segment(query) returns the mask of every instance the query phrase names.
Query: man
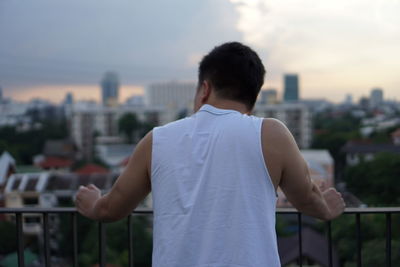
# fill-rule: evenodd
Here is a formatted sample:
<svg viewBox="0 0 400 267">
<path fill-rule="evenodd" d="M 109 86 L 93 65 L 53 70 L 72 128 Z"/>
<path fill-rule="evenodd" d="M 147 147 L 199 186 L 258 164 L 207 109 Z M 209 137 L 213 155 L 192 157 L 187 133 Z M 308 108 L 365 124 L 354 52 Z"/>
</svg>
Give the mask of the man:
<svg viewBox="0 0 400 267">
<path fill-rule="evenodd" d="M 344 211 L 343 197 L 334 189 L 330 188 L 323 192 L 310 180 L 307 166 L 292 136 L 286 127 L 278 120 L 258 118 L 250 115 L 264 80 L 265 69 L 258 55 L 247 46 L 234 42 L 216 47 L 202 59 L 199 68 L 198 86 L 194 102 L 195 114 L 190 117 L 156 128 L 142 139 L 130 159 L 129 163 L 108 194 L 102 196 L 96 186 L 81 187 L 77 193 L 76 204 L 80 213 L 94 220 L 113 221 L 126 217 L 151 190 L 153 198 L 154 218 L 153 266 L 202 267 L 219 267 L 280 266 L 276 240 L 275 223 L 276 190 L 279 185 L 290 202 L 301 212 L 325 220 L 333 219 Z"/>
</svg>

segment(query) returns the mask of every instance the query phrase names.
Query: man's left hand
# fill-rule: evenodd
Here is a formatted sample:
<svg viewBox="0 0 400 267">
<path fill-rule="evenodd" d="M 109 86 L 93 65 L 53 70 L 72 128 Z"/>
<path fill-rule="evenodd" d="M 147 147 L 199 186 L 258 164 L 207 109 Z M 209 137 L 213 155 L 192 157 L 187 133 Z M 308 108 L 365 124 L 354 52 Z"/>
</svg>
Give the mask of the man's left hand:
<svg viewBox="0 0 400 267">
<path fill-rule="evenodd" d="M 96 221 L 97 217 L 94 210 L 97 200 L 101 198 L 101 192 L 95 185 L 91 184 L 87 186 L 80 186 L 78 192 L 77 191 L 75 202 L 78 212 L 87 217 Z"/>
</svg>

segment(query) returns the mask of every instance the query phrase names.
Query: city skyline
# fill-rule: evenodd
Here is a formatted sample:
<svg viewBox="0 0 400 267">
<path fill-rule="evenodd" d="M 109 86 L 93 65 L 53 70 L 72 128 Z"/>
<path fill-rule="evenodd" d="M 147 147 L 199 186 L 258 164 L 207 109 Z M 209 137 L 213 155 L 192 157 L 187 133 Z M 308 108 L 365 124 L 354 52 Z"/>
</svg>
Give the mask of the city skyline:
<svg viewBox="0 0 400 267">
<path fill-rule="evenodd" d="M 34 99 L 42 99 L 54 103 L 61 103 L 64 101 L 67 94 L 71 93 L 76 101 L 94 101 L 100 103 L 102 102 L 102 89 L 100 83 L 96 84 L 90 85 L 52 85 L 36 86 L 30 87 L 30 91 L 18 91 L 12 94 L 8 94 L 3 88 L 3 98 L 10 98 L 16 101 L 28 102 Z M 400 101 L 400 97 L 399 98 L 388 96 L 385 88 L 379 87 L 373 87 L 367 88 L 360 94 L 354 94 L 350 91 L 333 99 L 326 96 L 326 92 L 323 92 L 319 95 L 308 95 L 306 90 L 301 86 L 301 82 L 299 80 L 299 100 L 316 99 L 323 99 L 333 103 L 339 103 L 346 102 L 346 100 L 350 95 L 353 102 L 358 102 L 363 98 L 369 98 L 372 91 L 377 88 L 383 89 L 384 95 L 384 100 L 394 101 Z M 180 83 L 196 83 L 196 81 L 184 80 L 166 80 L 164 81 L 152 82 L 144 86 L 129 85 L 121 84 L 119 90 L 119 95 L 117 99 L 119 103 L 123 103 L 133 96 L 144 96 L 146 88 L 153 84 L 177 82 Z M 270 90 L 272 87 L 277 93 L 277 102 L 284 102 L 284 75 L 280 86 L 266 86 L 266 82 L 260 92 L 259 96 L 261 96 L 261 92 Z"/>
<path fill-rule="evenodd" d="M 106 71 L 115 71 L 121 78 L 121 100 L 126 99 L 130 91 L 141 92 L 145 86 L 155 82 L 182 81 L 196 81 L 198 60 L 214 46 L 227 41 L 236 40 L 251 46 L 259 53 L 267 69 L 267 73 L 264 88 L 276 88 L 280 96 L 283 91 L 283 74 L 296 72 L 300 78 L 300 98 L 323 98 L 335 102 L 343 101 L 346 94 L 352 94 L 355 100 L 368 95 L 372 88 L 378 87 L 384 90 L 386 99 L 400 99 L 400 79 L 397 74 L 400 58 L 397 48 L 400 44 L 400 19 L 397 15 L 400 11 L 400 2 L 396 0 L 367 1 L 355 0 L 330 2 L 285 0 L 277 1 L 253 0 L 178 1 L 174 0 L 167 3 L 132 3 L 128 1 L 101 2 L 89 0 L 54 3 L 48 0 L 41 0 L 25 3 L 5 0 L 0 3 L 0 32 L 2 39 L 0 46 L 0 83 L 5 97 L 11 97 L 17 100 L 27 100 L 33 97 L 47 97 L 56 102 L 60 101 L 68 91 L 72 91 L 77 99 L 98 99 L 99 80 Z"/>
</svg>

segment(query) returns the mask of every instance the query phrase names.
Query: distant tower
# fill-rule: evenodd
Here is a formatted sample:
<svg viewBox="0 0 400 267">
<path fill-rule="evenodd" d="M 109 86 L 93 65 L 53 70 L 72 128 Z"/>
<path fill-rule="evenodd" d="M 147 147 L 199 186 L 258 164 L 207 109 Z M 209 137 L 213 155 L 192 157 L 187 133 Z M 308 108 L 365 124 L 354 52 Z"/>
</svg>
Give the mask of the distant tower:
<svg viewBox="0 0 400 267">
<path fill-rule="evenodd" d="M 379 88 L 374 88 L 371 90 L 370 97 L 370 107 L 372 108 L 376 108 L 380 106 L 383 102 L 383 90 Z"/>
<path fill-rule="evenodd" d="M 64 100 L 64 104 L 68 105 L 72 105 L 74 102 L 73 94 L 70 92 L 69 91 L 66 95 L 65 99 Z"/>
<path fill-rule="evenodd" d="M 351 106 L 353 103 L 353 98 L 352 94 L 346 94 L 343 104 L 346 105 Z"/>
<path fill-rule="evenodd" d="M 66 118 L 71 119 L 72 117 L 72 113 L 74 101 L 73 94 L 70 92 L 68 92 L 65 97 L 64 102 L 63 100 L 64 108 L 64 113 Z M 72 128 L 70 119 L 68 122 L 68 127 L 70 131 Z"/>
<path fill-rule="evenodd" d="M 299 92 L 298 75 L 296 74 L 286 74 L 284 77 L 284 102 L 295 102 L 299 100 Z"/>
<path fill-rule="evenodd" d="M 370 100 L 366 97 L 361 97 L 359 101 L 359 105 L 362 107 L 360 108 L 367 109 L 370 107 Z"/>
<path fill-rule="evenodd" d="M 119 83 L 117 74 L 113 72 L 106 72 L 101 82 L 102 92 L 102 102 L 104 106 L 116 106 L 118 103 L 118 97 Z"/>
<path fill-rule="evenodd" d="M 3 92 L 1 86 L 0 89 L 0 104 L 3 100 Z"/>
</svg>

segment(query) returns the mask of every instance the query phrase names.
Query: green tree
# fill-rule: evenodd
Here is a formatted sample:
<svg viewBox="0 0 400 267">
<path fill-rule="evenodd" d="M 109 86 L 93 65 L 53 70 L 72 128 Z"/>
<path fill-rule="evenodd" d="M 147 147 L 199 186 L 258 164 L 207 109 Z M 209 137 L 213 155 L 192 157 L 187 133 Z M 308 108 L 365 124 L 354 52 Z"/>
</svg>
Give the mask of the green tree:
<svg viewBox="0 0 400 267">
<path fill-rule="evenodd" d="M 119 132 L 124 134 L 130 144 L 131 143 L 136 140 L 134 140 L 134 134 L 138 131 L 141 126 L 141 124 L 137 117 L 135 113 L 126 113 L 119 119 L 118 124 L 118 126 Z"/>
<path fill-rule="evenodd" d="M 16 232 L 16 228 L 15 224 L 12 223 L 7 221 L 0 221 L 0 241 L 1 239 L 0 246 L 0 255 L 3 255 L 16 251 L 17 247 Z"/>
<path fill-rule="evenodd" d="M 18 131 L 16 127 L 7 126 L 5 127 L 0 127 L 0 153 L 6 150 L 13 155 L 17 162 L 17 164 L 31 164 L 33 156 L 42 153 L 44 143 L 49 139 L 63 139 L 68 137 L 67 123 L 64 120 L 58 121 L 45 120 L 47 121 L 40 121 L 36 122 L 40 127 L 30 129 L 26 131 Z"/>
<path fill-rule="evenodd" d="M 142 138 L 156 126 L 152 123 L 148 122 L 143 122 L 141 125 L 141 127 L 139 131 L 139 137 Z"/>
<path fill-rule="evenodd" d="M 390 143 L 392 142 L 391 133 L 395 131 L 396 129 L 400 128 L 400 124 L 397 125 L 381 131 L 376 131 L 372 133 L 369 137 L 372 141 L 374 143 Z"/>
<path fill-rule="evenodd" d="M 335 162 L 335 177 L 337 181 L 341 180 L 343 171 L 345 164 L 345 155 L 341 152 L 341 148 L 346 144 L 346 142 L 352 139 L 360 138 L 359 130 L 360 124 L 360 119 L 352 116 L 350 112 L 346 112 L 341 114 L 337 114 L 331 111 L 327 111 L 325 112 L 316 114 L 313 119 L 314 133 L 313 141 L 311 147 L 314 149 L 326 149 L 329 151 Z"/>
<path fill-rule="evenodd" d="M 107 256 L 107 262 L 121 266 L 128 266 L 128 240 L 127 219 L 125 219 L 117 222 L 105 224 L 106 230 Z M 151 267 L 152 247 L 152 237 L 149 220 L 143 216 L 132 216 L 132 234 L 133 246 L 134 266 L 145 267 Z M 81 242 L 82 243 L 80 257 L 80 263 L 84 266 L 89 266 L 98 262 L 98 224 L 92 221 L 85 226 L 87 231 L 84 236 Z"/>
<path fill-rule="evenodd" d="M 386 259 L 386 242 L 385 235 L 386 227 L 385 214 L 365 214 L 361 216 L 361 232 L 362 260 L 363 266 L 384 266 Z M 356 223 L 355 215 L 350 214 L 344 214 L 332 222 L 332 237 L 340 259 L 341 266 L 350 267 L 357 266 L 357 246 Z M 398 241 L 400 236 L 400 228 L 394 227 L 400 223 L 400 216 L 395 213 L 392 217 L 392 234 L 391 238 L 392 252 L 392 266 L 400 266 L 400 242 Z"/>
<path fill-rule="evenodd" d="M 345 179 L 348 190 L 352 192 L 360 198 L 365 203 L 371 206 L 400 206 L 400 196 L 399 192 L 400 184 L 400 156 L 397 154 L 385 153 L 381 153 L 376 155 L 372 161 L 362 162 L 355 166 L 347 168 L 345 175 Z"/>
</svg>

